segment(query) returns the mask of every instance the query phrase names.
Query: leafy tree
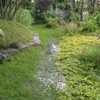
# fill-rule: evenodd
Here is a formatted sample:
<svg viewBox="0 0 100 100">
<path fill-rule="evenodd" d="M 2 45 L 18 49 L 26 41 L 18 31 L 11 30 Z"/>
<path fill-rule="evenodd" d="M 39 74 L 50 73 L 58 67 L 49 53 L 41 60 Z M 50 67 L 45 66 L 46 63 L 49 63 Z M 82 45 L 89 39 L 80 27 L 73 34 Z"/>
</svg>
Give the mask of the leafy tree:
<svg viewBox="0 0 100 100">
<path fill-rule="evenodd" d="M 39 0 L 35 1 L 35 7 L 32 11 L 31 13 L 34 19 L 34 22 L 37 23 L 44 23 L 45 21 L 45 17 L 44 12 L 48 12 L 46 11 L 49 10 L 51 5 L 53 5 L 54 1 L 53 3 L 53 0 Z"/>
<path fill-rule="evenodd" d="M 0 0 L 0 17 L 1 19 L 5 19 L 12 20 L 14 17 L 16 13 L 20 6 L 21 6 L 30 0 Z"/>
<path fill-rule="evenodd" d="M 26 2 L 23 6 L 24 9 L 32 10 L 34 6 L 35 2 L 32 2 L 32 0 L 28 0 L 28 2 Z"/>
</svg>

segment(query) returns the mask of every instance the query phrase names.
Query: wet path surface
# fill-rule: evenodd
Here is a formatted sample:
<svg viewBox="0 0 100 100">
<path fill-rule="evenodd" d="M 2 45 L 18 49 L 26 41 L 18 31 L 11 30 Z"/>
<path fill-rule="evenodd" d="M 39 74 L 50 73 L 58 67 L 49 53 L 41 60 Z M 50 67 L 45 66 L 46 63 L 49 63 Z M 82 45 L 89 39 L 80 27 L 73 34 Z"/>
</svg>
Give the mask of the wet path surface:
<svg viewBox="0 0 100 100">
<path fill-rule="evenodd" d="M 56 93 L 57 89 L 62 89 L 66 87 L 66 84 L 63 83 L 59 81 L 61 79 L 62 75 L 59 75 L 57 71 L 57 67 L 55 65 L 56 60 L 55 55 L 58 50 L 57 45 L 53 43 L 52 43 L 48 46 L 48 50 L 47 51 L 43 53 L 43 57 L 40 63 L 40 70 L 32 77 L 36 78 L 37 81 L 34 87 L 35 93 L 36 94 L 33 94 L 38 96 L 35 96 L 35 100 L 56 100 L 56 95 L 57 97 Z"/>
<path fill-rule="evenodd" d="M 49 46 L 47 51 L 42 54 L 43 56 L 43 57 L 40 63 L 40 71 L 37 72 L 35 76 L 34 74 L 34 76 L 37 80 L 39 83 L 37 85 L 38 91 L 39 89 L 39 95 L 40 93 L 41 97 L 37 96 L 39 97 L 36 97 L 40 99 L 42 96 L 42 100 L 56 100 L 56 87 L 57 83 L 59 80 L 59 76 L 58 76 L 56 68 L 54 64 L 56 60 L 54 56 L 54 52 L 55 53 L 53 46 L 52 48 L 52 44 L 49 45 L 51 46 Z"/>
</svg>

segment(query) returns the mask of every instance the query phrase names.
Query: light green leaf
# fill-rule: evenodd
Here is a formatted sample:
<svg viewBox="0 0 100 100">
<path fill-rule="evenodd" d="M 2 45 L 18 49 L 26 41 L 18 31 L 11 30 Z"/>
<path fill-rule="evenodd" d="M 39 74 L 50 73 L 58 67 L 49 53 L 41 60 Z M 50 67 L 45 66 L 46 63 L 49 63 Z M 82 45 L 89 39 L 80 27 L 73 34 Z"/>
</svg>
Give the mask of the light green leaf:
<svg viewBox="0 0 100 100">
<path fill-rule="evenodd" d="M 0 29 L 0 36 L 4 36 L 4 32 Z"/>
</svg>

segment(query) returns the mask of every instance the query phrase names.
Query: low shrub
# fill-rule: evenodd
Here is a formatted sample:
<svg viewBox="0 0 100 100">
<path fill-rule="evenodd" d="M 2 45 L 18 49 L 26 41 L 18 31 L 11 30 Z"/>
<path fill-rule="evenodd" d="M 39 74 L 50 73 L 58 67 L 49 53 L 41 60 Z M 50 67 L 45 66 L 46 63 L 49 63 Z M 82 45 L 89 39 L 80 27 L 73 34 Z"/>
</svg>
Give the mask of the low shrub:
<svg viewBox="0 0 100 100">
<path fill-rule="evenodd" d="M 96 67 L 100 67 L 100 44 L 96 44 L 94 45 L 90 48 L 86 50 L 82 53 L 79 55 L 79 59 L 85 62 L 86 63 L 90 63 L 93 67 L 98 68 Z"/>
<path fill-rule="evenodd" d="M 100 28 L 100 14 L 98 14 L 95 18 L 96 23 Z"/>
<path fill-rule="evenodd" d="M 63 25 L 62 26 L 66 24 L 66 23 L 64 19 L 60 17 L 58 20 L 59 25 Z"/>
<path fill-rule="evenodd" d="M 53 28 L 57 27 L 58 23 L 58 17 L 53 18 L 51 17 L 47 17 L 45 18 L 46 22 L 46 27 L 49 28 Z"/>
<path fill-rule="evenodd" d="M 72 35 L 76 32 L 77 28 L 77 24 L 72 22 L 68 23 L 62 27 L 62 33 L 65 35 Z"/>
<path fill-rule="evenodd" d="M 27 26 L 29 26 L 33 23 L 33 19 L 29 11 L 30 10 L 20 8 L 17 13 L 15 17 L 15 19 L 16 21 L 21 23 L 22 24 L 23 24 Z"/>
<path fill-rule="evenodd" d="M 31 14 L 34 19 L 34 24 L 45 23 L 45 17 L 44 13 L 39 11 L 40 10 L 33 10 L 32 9 Z"/>
<path fill-rule="evenodd" d="M 87 21 L 82 23 L 81 22 L 81 27 L 79 27 L 79 32 L 87 33 L 92 32 L 96 32 L 98 30 L 98 26 L 94 23 L 96 22 L 88 21 Z"/>
</svg>

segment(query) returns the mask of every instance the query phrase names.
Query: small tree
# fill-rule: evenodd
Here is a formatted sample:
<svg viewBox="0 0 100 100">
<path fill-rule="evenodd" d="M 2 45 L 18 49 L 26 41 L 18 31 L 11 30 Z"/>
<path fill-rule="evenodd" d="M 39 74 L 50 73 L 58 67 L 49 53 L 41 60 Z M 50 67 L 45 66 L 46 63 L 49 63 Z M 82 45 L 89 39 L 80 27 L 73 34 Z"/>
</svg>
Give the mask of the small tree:
<svg viewBox="0 0 100 100">
<path fill-rule="evenodd" d="M 34 2 L 37 2 L 35 4 L 35 8 L 31 13 L 34 18 L 35 23 L 44 23 L 45 21 L 45 17 L 44 12 L 47 12 L 48 9 L 49 11 L 50 5 L 53 5 L 53 0 L 38 0 Z"/>
<path fill-rule="evenodd" d="M 1 19 L 5 19 L 12 20 L 14 17 L 16 13 L 20 6 L 21 6 L 30 0 L 0 0 L 0 17 Z"/>
</svg>

